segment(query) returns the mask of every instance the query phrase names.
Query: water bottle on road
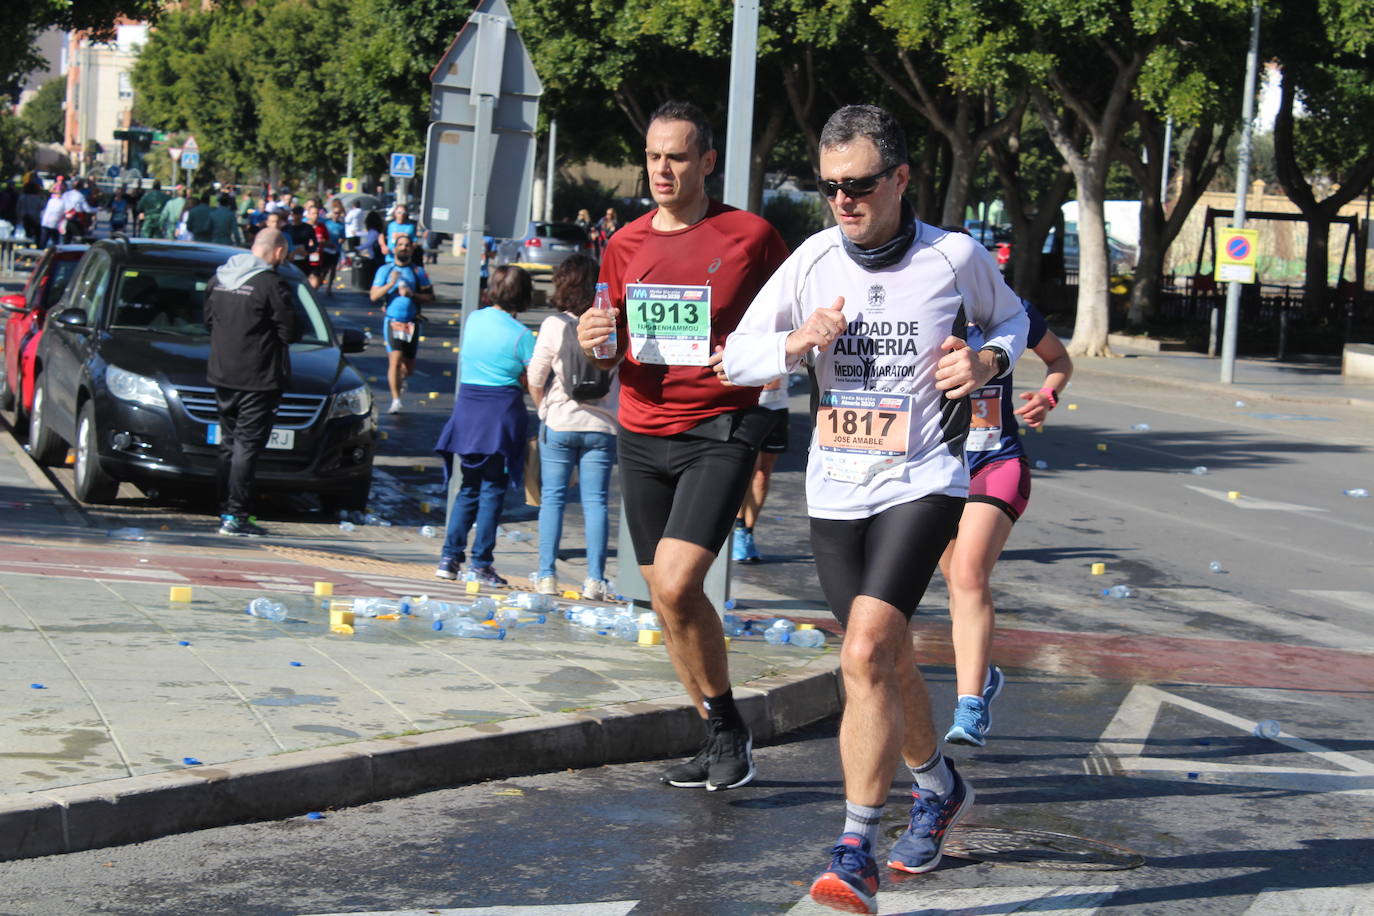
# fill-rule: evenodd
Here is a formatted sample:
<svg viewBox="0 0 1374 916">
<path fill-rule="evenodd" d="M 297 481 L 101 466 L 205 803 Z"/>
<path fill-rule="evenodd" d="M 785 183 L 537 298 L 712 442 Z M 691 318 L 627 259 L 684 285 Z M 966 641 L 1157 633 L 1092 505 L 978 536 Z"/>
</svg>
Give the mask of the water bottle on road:
<svg viewBox="0 0 1374 916">
<path fill-rule="evenodd" d="M 436 620 L 433 625 L 434 629 L 457 637 L 503 640 L 506 635 L 505 627 L 492 627 L 477 622 L 467 617 L 458 616 L 448 620 Z"/>
<path fill-rule="evenodd" d="M 403 614 L 410 614 L 413 609 L 413 599 L 388 597 L 353 598 L 352 609 L 356 617 L 372 618 L 384 615 Z"/>
<path fill-rule="evenodd" d="M 1107 597 L 1117 599 L 1133 597 L 1134 593 L 1127 585 L 1116 585 L 1103 591 L 1102 594 Z"/>
<path fill-rule="evenodd" d="M 258 618 L 275 621 L 283 621 L 287 615 L 287 610 L 284 604 L 266 597 L 254 598 L 247 606 L 246 612 L 250 615 Z"/>
<path fill-rule="evenodd" d="M 826 641 L 825 633 L 819 629 L 807 629 L 805 630 L 798 630 L 790 634 L 788 641 L 790 645 L 806 648 L 818 648 L 824 646 Z"/>
<path fill-rule="evenodd" d="M 792 635 L 796 629 L 796 625 L 792 621 L 781 618 L 774 621 L 764 632 L 764 639 L 771 644 L 784 644 L 789 642 Z"/>
</svg>

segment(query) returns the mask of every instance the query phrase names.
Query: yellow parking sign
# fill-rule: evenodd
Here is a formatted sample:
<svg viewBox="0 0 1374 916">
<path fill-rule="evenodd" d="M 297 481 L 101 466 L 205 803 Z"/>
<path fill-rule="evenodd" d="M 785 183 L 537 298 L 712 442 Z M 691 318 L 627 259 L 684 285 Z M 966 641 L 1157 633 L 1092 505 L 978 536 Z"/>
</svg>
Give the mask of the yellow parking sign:
<svg viewBox="0 0 1374 916">
<path fill-rule="evenodd" d="M 1258 234 L 1256 230 L 1223 227 L 1218 230 L 1215 272 L 1215 279 L 1219 282 L 1255 283 L 1258 248 Z"/>
<path fill-rule="evenodd" d="M 344 177 L 340 179 L 340 193 L 348 193 L 360 191 L 360 183 L 357 178 L 349 177 Z"/>
</svg>

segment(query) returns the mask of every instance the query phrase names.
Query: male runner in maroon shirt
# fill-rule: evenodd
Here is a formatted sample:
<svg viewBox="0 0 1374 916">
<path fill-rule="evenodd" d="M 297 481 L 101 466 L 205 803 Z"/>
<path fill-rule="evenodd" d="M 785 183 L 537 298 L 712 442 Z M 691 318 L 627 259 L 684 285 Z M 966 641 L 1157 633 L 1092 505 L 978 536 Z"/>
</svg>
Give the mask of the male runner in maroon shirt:
<svg viewBox="0 0 1374 916">
<path fill-rule="evenodd" d="M 580 317 L 578 336 L 586 355 L 604 368 L 621 367 L 619 455 L 623 512 L 679 679 L 707 721 L 708 737 L 696 757 L 671 767 L 662 778 L 669 785 L 717 790 L 747 784 L 754 776 L 751 737 L 733 702 L 720 619 L 703 591 L 706 574 L 726 537 L 750 480 L 756 453 L 774 418 L 757 407 L 759 388 L 724 387 L 710 367 L 710 355 L 721 348 L 760 288 L 787 256 L 786 246 L 766 220 L 708 199 L 704 183 L 717 161 L 710 127 L 701 111 L 691 103 L 667 102 L 654 113 L 646 135 L 646 160 L 651 192 L 659 207 L 621 229 L 611 238 L 602 261 L 599 281 L 608 284 L 615 310 L 589 309 Z M 614 358 L 595 360 L 592 349 L 608 341 L 613 330 L 617 347 Z"/>
</svg>

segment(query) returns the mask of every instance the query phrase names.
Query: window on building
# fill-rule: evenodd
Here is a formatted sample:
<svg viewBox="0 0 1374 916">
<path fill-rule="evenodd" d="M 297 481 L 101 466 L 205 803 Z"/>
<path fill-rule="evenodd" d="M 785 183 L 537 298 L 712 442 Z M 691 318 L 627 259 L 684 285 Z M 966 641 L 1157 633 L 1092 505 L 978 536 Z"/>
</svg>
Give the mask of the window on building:
<svg viewBox="0 0 1374 916">
<path fill-rule="evenodd" d="M 134 95 L 131 78 L 131 73 L 127 71 L 121 71 L 118 75 L 118 97 L 122 100 L 127 100 L 132 99 Z"/>
</svg>

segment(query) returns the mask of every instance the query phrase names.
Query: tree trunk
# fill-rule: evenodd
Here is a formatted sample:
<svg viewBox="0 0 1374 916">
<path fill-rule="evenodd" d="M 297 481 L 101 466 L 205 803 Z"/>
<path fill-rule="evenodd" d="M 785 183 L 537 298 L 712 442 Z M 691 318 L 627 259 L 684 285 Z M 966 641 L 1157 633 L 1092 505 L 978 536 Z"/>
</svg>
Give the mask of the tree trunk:
<svg viewBox="0 0 1374 916">
<path fill-rule="evenodd" d="M 1166 246 L 1163 237 L 1164 223 L 1163 212 L 1156 184 L 1153 190 L 1142 187 L 1139 223 L 1139 246 L 1127 317 L 1127 326 L 1133 329 L 1142 329 L 1155 318 Z M 1160 177 L 1160 169 L 1152 168 L 1148 173 L 1156 178 Z"/>
<path fill-rule="evenodd" d="M 940 224 L 946 226 L 962 226 L 978 159 L 978 154 L 971 143 L 963 142 L 955 144 L 951 141 L 950 150 L 948 180 L 945 192 L 940 220 Z"/>
<path fill-rule="evenodd" d="M 1303 302 L 1304 314 L 1313 318 L 1324 318 L 1331 300 L 1329 278 L 1329 250 L 1330 220 L 1325 208 L 1319 206 L 1304 214 L 1308 233 L 1305 254 L 1305 281 Z"/>
<path fill-rule="evenodd" d="M 761 214 L 763 209 L 763 196 L 766 167 L 783 125 L 786 111 L 782 105 L 775 105 L 770 111 L 762 129 L 754 142 L 751 153 L 748 209 L 755 214 Z"/>
<path fill-rule="evenodd" d="M 1106 168 L 1105 157 L 1092 156 L 1086 169 L 1075 176 L 1079 208 L 1078 218 L 1079 266 L 1077 312 L 1073 335 L 1067 349 L 1071 355 L 1092 356 L 1111 356 L 1107 341 L 1109 326 L 1109 276 L 1104 207 Z"/>
</svg>

